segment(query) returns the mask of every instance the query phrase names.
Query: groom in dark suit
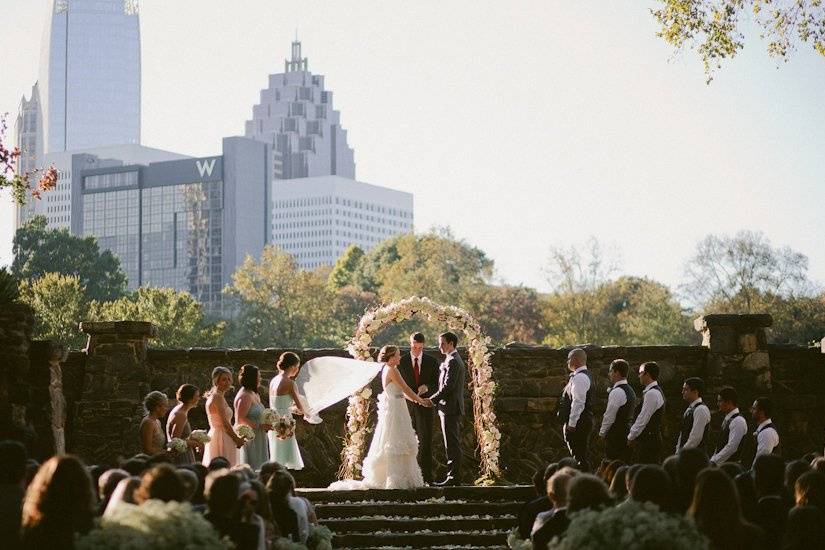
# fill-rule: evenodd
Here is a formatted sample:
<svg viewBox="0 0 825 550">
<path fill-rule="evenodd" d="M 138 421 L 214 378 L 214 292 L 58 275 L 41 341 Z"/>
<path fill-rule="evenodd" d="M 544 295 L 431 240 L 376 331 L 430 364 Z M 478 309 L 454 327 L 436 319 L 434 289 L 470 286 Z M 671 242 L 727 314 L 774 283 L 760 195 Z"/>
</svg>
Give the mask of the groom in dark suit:
<svg viewBox="0 0 825 550">
<path fill-rule="evenodd" d="M 462 454 L 460 444 L 460 432 L 461 418 L 464 413 L 465 366 L 456 349 L 457 345 L 457 336 L 451 332 L 445 332 L 439 336 L 439 348 L 445 357 L 439 368 L 438 390 L 429 397 L 439 414 L 447 458 L 447 477 L 442 481 L 434 484 L 438 486 L 456 486 L 460 484 L 460 469 Z"/>
<path fill-rule="evenodd" d="M 438 386 L 439 365 L 436 359 L 423 353 L 425 338 L 422 333 L 416 332 L 410 336 L 410 352 L 402 356 L 399 366 L 399 371 L 402 377 L 409 387 L 420 396 L 426 398 L 435 392 Z M 432 483 L 432 463 L 433 459 L 432 448 L 433 414 L 431 408 L 407 401 L 409 411 L 413 426 L 419 441 L 418 461 L 422 471 L 423 478 L 426 483 Z"/>
</svg>

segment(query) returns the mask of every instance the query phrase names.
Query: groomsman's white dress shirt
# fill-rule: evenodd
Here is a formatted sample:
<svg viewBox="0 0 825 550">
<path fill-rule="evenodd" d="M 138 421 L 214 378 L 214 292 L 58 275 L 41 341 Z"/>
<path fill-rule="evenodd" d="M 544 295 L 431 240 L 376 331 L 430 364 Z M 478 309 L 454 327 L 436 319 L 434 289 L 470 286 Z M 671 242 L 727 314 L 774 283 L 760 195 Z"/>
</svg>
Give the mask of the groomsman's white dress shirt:
<svg viewBox="0 0 825 550">
<path fill-rule="evenodd" d="M 627 438 L 630 441 L 635 440 L 644 430 L 654 413 L 664 405 L 664 397 L 660 391 L 652 391 L 653 386 L 658 386 L 657 381 L 653 381 L 644 388 L 643 395 L 643 401 L 642 410 L 631 427 L 630 431 Z"/>
<path fill-rule="evenodd" d="M 608 401 L 599 432 L 600 437 L 605 437 L 615 421 L 616 415 L 619 409 L 627 403 L 627 397 L 625 391 L 618 386 L 629 384 L 625 378 L 615 383 L 609 391 L 608 396 Z"/>
<path fill-rule="evenodd" d="M 691 430 L 686 442 L 681 442 L 681 433 L 677 442 L 676 452 L 683 448 L 692 448 L 697 447 L 702 440 L 705 432 L 705 428 L 710 421 L 711 415 L 708 407 L 703 402 L 701 398 L 697 398 L 688 407 L 693 409 L 693 422 Z"/>
<path fill-rule="evenodd" d="M 728 440 L 724 447 L 711 457 L 710 461 L 717 465 L 725 463 L 738 449 L 744 436 L 747 432 L 747 422 L 742 415 L 732 418 L 739 413 L 739 409 L 735 408 L 725 416 L 722 425 L 723 431 L 725 426 L 729 424 L 729 435 Z"/>
<path fill-rule="evenodd" d="M 754 435 L 756 436 L 757 444 L 757 448 L 753 464 L 759 456 L 772 453 L 775 448 L 779 445 L 779 436 L 777 431 L 772 427 L 765 427 L 773 422 L 770 418 L 759 424 Z"/>
<path fill-rule="evenodd" d="M 576 369 L 572 374 L 564 391 L 571 397 L 571 407 L 570 416 L 568 422 L 568 426 L 575 427 L 585 406 L 587 393 L 590 388 L 590 378 L 588 375 L 578 376 L 577 375 L 586 371 L 587 367 L 583 366 Z"/>
</svg>

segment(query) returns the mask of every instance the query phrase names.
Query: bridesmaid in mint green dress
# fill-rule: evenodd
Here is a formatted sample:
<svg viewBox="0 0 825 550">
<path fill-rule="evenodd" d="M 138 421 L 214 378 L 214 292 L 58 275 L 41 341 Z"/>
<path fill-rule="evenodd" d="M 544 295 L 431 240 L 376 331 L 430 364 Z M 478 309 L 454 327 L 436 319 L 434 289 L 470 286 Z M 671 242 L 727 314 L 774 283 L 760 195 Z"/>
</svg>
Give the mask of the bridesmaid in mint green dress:
<svg viewBox="0 0 825 550">
<path fill-rule="evenodd" d="M 270 405 L 280 415 L 292 415 L 293 406 L 302 416 L 304 413 L 298 399 L 297 392 L 293 379 L 298 374 L 300 367 L 300 359 L 295 353 L 285 352 L 280 356 L 277 366 L 280 374 L 271 380 L 269 388 Z M 299 470 L 303 469 L 304 465 L 296 439 L 294 435 L 284 440 L 278 439 L 274 431 L 269 431 L 270 458 L 288 469 Z"/>
<path fill-rule="evenodd" d="M 248 441 L 240 448 L 239 457 L 239 463 L 246 463 L 256 471 L 260 469 L 263 464 L 269 460 L 269 455 L 267 441 L 267 433 L 272 427 L 261 422 L 261 415 L 264 410 L 258 391 L 261 380 L 259 369 L 255 366 L 250 364 L 246 364 L 241 367 L 239 378 L 239 383 L 241 387 L 235 398 L 234 403 L 236 421 L 235 430 L 241 425 L 246 425 L 254 430 L 255 436 L 252 440 Z"/>
</svg>

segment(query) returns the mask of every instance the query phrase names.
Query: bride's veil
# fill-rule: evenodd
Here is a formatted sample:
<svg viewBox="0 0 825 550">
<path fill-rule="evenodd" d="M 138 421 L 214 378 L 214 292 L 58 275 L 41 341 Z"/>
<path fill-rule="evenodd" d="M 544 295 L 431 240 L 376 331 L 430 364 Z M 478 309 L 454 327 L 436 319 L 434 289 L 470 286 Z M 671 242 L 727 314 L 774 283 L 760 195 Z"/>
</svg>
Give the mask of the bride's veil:
<svg viewBox="0 0 825 550">
<path fill-rule="evenodd" d="M 371 381 L 380 372 L 383 365 L 379 363 L 339 357 L 326 356 L 313 359 L 304 364 L 295 380 L 296 387 L 302 407 L 305 412 L 305 421 L 315 424 L 322 422 L 319 413 L 324 409 L 348 397 Z"/>
</svg>

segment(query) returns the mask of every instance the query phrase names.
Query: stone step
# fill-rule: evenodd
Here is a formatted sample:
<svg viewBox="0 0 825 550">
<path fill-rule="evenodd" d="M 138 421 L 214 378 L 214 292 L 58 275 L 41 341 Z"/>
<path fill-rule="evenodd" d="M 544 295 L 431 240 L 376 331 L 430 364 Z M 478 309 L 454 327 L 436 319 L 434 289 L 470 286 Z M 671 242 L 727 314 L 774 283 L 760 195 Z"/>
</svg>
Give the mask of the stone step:
<svg viewBox="0 0 825 550">
<path fill-rule="evenodd" d="M 480 546 L 485 547 L 506 545 L 507 530 L 490 530 L 488 531 L 418 532 L 389 533 L 384 531 L 379 531 L 371 533 L 350 533 L 340 534 L 336 533 L 332 540 L 333 548 L 378 548 L 395 547 L 418 548 L 432 548 L 440 546 L 462 547 L 467 546 Z"/>
<path fill-rule="evenodd" d="M 505 545 L 480 546 L 474 545 L 444 545 L 442 546 L 435 546 L 431 547 L 431 550 L 506 550 L 509 548 Z M 372 547 L 367 547 L 359 548 L 359 550 L 404 550 L 414 548 L 410 546 L 374 546 Z"/>
<path fill-rule="evenodd" d="M 421 502 L 430 499 L 460 500 L 482 502 L 518 501 L 523 502 L 535 497 L 535 488 L 529 485 L 514 485 L 510 486 L 495 486 L 487 487 L 465 486 L 440 488 L 436 487 L 427 487 L 416 489 L 402 490 L 382 489 L 331 491 L 326 489 L 306 488 L 297 490 L 298 494 L 305 497 L 314 502 L 333 502 L 374 500 L 379 501 L 410 502 Z"/>
<path fill-rule="evenodd" d="M 470 502 L 466 503 L 449 501 L 429 503 L 418 503 L 414 502 L 398 503 L 390 501 L 377 502 L 343 503 L 315 503 L 316 514 L 321 519 L 346 518 L 356 518 L 366 516 L 399 516 L 423 518 L 437 516 L 467 516 L 478 515 L 482 516 L 516 515 L 521 508 L 522 502 L 487 503 L 481 502 Z"/>
<path fill-rule="evenodd" d="M 492 517 L 446 517 L 438 516 L 434 518 L 425 519 L 405 517 L 370 517 L 353 519 L 349 518 L 323 519 L 322 523 L 337 535 L 347 533 L 369 533 L 379 531 L 388 531 L 394 533 L 403 532 L 436 531 L 444 532 L 457 531 L 505 530 L 516 526 L 516 516 Z"/>
</svg>

